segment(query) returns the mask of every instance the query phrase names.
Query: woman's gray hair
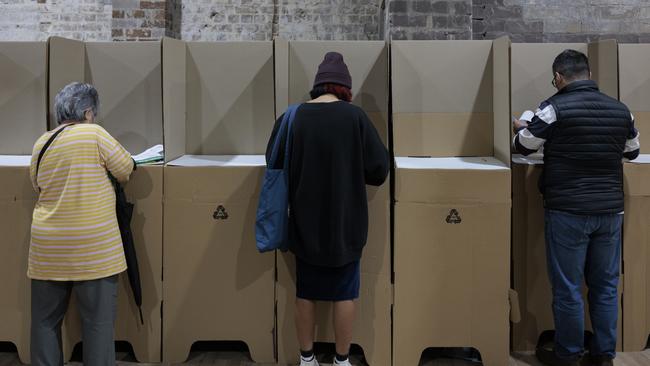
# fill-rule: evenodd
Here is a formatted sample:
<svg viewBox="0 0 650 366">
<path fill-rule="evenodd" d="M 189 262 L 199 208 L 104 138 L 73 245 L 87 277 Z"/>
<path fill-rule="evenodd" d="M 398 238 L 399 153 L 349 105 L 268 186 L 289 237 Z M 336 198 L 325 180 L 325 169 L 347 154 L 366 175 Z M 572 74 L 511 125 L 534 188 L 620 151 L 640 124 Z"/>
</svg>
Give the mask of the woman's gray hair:
<svg viewBox="0 0 650 366">
<path fill-rule="evenodd" d="M 97 91 L 92 85 L 78 82 L 73 82 L 64 87 L 55 97 L 55 110 L 57 122 L 60 124 L 68 121 L 79 122 L 85 120 L 85 112 L 90 109 L 97 116 L 99 108 L 99 96 Z"/>
</svg>

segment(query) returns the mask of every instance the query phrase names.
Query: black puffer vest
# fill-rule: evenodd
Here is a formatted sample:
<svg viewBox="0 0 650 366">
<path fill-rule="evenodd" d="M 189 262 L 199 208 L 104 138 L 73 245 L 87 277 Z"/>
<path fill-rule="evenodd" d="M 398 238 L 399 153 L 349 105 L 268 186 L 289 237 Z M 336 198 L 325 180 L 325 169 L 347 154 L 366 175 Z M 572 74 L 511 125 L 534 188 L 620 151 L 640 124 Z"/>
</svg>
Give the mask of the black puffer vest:
<svg viewBox="0 0 650 366">
<path fill-rule="evenodd" d="M 632 125 L 632 118 L 628 109 L 624 104 L 600 92 L 595 82 L 590 80 L 572 82 L 548 100 L 556 112 L 557 120 L 544 146 L 544 174 L 541 178 L 540 185 L 546 208 L 582 215 L 614 214 L 624 211 L 622 159 L 627 138 Z"/>
</svg>

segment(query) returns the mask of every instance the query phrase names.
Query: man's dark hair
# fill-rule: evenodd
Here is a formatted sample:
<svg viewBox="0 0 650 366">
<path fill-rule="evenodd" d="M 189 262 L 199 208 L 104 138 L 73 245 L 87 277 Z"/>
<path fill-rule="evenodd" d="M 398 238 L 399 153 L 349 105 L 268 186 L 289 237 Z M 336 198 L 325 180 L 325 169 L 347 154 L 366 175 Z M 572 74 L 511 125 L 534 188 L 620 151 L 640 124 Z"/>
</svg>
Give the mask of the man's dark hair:
<svg viewBox="0 0 650 366">
<path fill-rule="evenodd" d="M 554 75 L 557 72 L 569 81 L 579 79 L 585 79 L 589 78 L 590 68 L 587 56 L 581 52 L 575 50 L 567 49 L 558 55 L 555 59 L 552 66 Z"/>
</svg>

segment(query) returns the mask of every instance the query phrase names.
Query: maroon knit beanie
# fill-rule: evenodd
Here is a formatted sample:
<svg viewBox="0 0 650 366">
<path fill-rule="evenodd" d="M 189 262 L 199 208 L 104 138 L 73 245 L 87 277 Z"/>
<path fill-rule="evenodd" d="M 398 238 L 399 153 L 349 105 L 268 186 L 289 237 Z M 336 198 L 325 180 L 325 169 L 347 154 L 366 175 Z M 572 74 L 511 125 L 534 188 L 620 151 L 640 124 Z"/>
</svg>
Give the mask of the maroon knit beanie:
<svg viewBox="0 0 650 366">
<path fill-rule="evenodd" d="M 340 53 L 334 52 L 328 52 L 325 56 L 323 61 L 320 65 L 314 82 L 314 87 L 325 84 L 331 83 L 341 85 L 351 89 L 352 87 L 352 80 L 347 66 L 344 61 L 343 57 Z"/>
</svg>

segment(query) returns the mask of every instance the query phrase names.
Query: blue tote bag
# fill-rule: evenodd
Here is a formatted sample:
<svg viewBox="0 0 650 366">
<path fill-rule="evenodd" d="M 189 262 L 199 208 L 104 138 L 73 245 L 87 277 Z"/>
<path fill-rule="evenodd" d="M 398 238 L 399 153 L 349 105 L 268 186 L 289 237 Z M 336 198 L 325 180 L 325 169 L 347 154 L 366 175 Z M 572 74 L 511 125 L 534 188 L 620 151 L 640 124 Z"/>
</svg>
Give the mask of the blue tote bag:
<svg viewBox="0 0 650 366">
<path fill-rule="evenodd" d="M 257 249 L 262 253 L 279 249 L 285 252 L 288 248 L 289 204 L 289 166 L 292 129 L 294 117 L 299 105 L 291 105 L 285 113 L 274 142 L 270 158 L 267 164 L 259 200 L 256 219 L 256 239 Z M 281 137 L 286 134 L 286 139 L 284 160 L 282 169 L 274 169 L 280 151 Z"/>
</svg>

